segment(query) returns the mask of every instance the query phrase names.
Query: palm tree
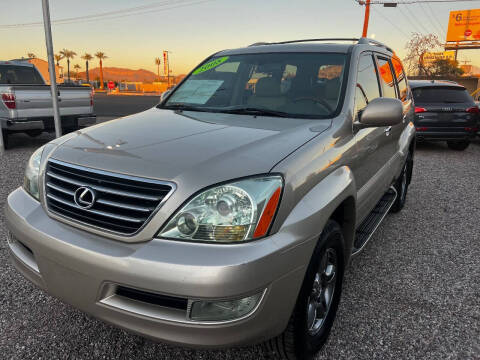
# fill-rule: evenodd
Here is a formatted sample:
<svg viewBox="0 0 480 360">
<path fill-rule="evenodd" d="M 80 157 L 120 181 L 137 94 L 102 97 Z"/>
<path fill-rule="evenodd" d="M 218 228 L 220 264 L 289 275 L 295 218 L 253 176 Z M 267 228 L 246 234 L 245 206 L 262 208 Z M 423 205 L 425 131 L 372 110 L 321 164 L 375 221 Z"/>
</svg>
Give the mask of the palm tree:
<svg viewBox="0 0 480 360">
<path fill-rule="evenodd" d="M 93 55 L 99 59 L 100 73 L 100 89 L 102 90 L 104 89 L 103 76 L 103 64 L 102 60 L 108 58 L 105 54 L 105 53 L 99 51 Z"/>
<path fill-rule="evenodd" d="M 157 73 L 158 81 L 160 81 L 160 68 L 161 60 L 158 56 L 156 59 L 155 57 L 155 63 L 157 66 Z"/>
<path fill-rule="evenodd" d="M 86 53 L 82 56 L 81 57 L 84 61 L 85 59 L 86 67 L 86 80 L 88 84 L 89 82 L 89 60 L 90 62 L 93 58 L 92 54 Z"/>
<path fill-rule="evenodd" d="M 34 59 L 35 57 L 36 59 L 36 55 L 33 53 L 27 53 L 28 58 Z"/>
<path fill-rule="evenodd" d="M 63 57 L 67 59 L 67 74 L 68 82 L 70 82 L 70 59 L 72 59 L 77 55 L 75 52 L 64 48 L 60 53 Z"/>
<path fill-rule="evenodd" d="M 59 61 L 63 59 L 64 58 L 63 55 L 59 54 L 55 54 L 54 56 L 56 63 L 57 66 L 60 66 Z"/>
<path fill-rule="evenodd" d="M 76 64 L 74 65 L 75 73 L 76 80 L 78 80 L 78 70 L 82 67 L 78 64 Z"/>
</svg>

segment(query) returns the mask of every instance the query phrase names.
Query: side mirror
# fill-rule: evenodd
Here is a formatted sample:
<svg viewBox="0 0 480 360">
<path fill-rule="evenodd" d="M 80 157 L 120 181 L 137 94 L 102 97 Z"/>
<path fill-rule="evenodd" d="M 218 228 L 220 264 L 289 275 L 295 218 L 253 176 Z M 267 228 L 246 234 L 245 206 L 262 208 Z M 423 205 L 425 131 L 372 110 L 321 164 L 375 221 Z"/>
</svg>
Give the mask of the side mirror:
<svg viewBox="0 0 480 360">
<path fill-rule="evenodd" d="M 403 121 L 403 105 L 400 100 L 391 98 L 376 98 L 367 105 L 361 114 L 357 123 L 356 122 L 357 128 L 376 127 L 390 126 L 398 124 Z"/>
<path fill-rule="evenodd" d="M 160 103 L 162 103 L 168 96 L 171 92 L 171 90 L 167 90 L 163 92 L 160 96 Z"/>
</svg>

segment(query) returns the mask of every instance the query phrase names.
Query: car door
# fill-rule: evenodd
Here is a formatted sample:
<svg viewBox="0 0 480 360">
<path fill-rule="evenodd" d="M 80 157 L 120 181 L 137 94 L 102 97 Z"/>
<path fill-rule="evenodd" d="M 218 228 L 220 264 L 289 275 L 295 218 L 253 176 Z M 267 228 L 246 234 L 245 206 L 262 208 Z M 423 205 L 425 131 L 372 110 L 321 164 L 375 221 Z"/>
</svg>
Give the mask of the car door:
<svg viewBox="0 0 480 360">
<path fill-rule="evenodd" d="M 391 126 L 385 128 L 385 135 L 383 148 L 385 163 L 389 169 L 390 179 L 390 183 L 399 173 L 403 160 L 399 152 L 400 137 L 407 124 L 407 115 L 411 107 L 411 95 L 408 91 L 404 72 L 400 60 L 394 56 L 391 58 L 380 55 L 376 55 L 382 88 L 382 97 L 396 98 L 402 101 L 403 109 L 403 118 L 401 123 Z"/>
<path fill-rule="evenodd" d="M 369 127 L 355 131 L 356 149 L 356 159 L 352 166 L 355 177 L 357 189 L 357 222 L 360 223 L 368 214 L 373 208 L 386 190 L 386 175 L 383 169 L 387 158 L 383 148 L 386 143 L 385 127 Z M 365 52 L 360 55 L 358 63 L 356 82 L 354 113 L 354 121 L 358 122 L 364 109 L 372 100 L 381 96 L 380 85 L 376 64 L 376 60 L 371 52 Z"/>
</svg>

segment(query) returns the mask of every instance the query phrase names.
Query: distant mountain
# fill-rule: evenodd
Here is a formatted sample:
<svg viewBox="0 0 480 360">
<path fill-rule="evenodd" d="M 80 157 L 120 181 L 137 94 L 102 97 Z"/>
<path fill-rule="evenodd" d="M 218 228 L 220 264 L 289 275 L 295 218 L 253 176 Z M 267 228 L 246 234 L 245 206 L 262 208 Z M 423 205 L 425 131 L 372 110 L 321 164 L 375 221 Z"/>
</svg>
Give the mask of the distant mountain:
<svg viewBox="0 0 480 360">
<path fill-rule="evenodd" d="M 153 72 L 148 70 L 142 69 L 134 70 L 125 68 L 109 67 L 103 67 L 103 75 L 105 81 L 114 81 L 121 82 L 119 81 L 138 82 L 153 82 L 158 80 L 157 75 Z M 89 77 L 92 81 L 100 77 L 100 72 L 99 68 L 93 68 L 89 70 Z M 85 79 L 86 77 L 86 72 L 80 72 L 78 77 Z"/>
</svg>

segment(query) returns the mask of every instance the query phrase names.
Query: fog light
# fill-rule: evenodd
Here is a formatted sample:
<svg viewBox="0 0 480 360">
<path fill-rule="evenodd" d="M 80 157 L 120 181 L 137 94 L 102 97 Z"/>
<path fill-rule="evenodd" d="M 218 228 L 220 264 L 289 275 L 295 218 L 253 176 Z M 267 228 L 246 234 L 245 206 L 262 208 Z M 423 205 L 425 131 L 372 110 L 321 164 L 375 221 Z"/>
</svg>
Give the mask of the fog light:
<svg viewBox="0 0 480 360">
<path fill-rule="evenodd" d="M 225 321 L 238 319 L 247 315 L 253 311 L 261 299 L 263 292 L 245 298 L 225 301 L 194 301 L 191 306 L 190 319 L 197 321 Z"/>
</svg>

